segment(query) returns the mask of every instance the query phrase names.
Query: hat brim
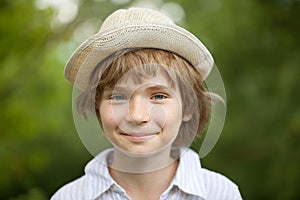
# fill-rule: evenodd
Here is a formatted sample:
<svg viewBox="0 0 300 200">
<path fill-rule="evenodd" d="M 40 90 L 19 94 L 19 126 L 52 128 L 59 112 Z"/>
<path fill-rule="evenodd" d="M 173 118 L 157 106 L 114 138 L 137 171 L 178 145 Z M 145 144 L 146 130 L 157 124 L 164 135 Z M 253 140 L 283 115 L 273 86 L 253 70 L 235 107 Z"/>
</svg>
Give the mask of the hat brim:
<svg viewBox="0 0 300 200">
<path fill-rule="evenodd" d="M 95 67 L 104 59 L 111 54 L 126 48 L 153 48 L 165 50 L 178 54 L 189 62 L 194 66 L 199 69 L 202 75 L 203 79 L 206 79 L 210 72 L 213 66 L 213 58 L 207 49 L 197 37 L 179 26 L 174 25 L 142 24 L 135 24 L 122 27 L 110 31 L 100 32 L 90 37 L 77 48 L 71 56 L 66 65 L 65 70 L 65 77 L 76 87 L 83 92 L 88 86 L 89 78 Z"/>
</svg>

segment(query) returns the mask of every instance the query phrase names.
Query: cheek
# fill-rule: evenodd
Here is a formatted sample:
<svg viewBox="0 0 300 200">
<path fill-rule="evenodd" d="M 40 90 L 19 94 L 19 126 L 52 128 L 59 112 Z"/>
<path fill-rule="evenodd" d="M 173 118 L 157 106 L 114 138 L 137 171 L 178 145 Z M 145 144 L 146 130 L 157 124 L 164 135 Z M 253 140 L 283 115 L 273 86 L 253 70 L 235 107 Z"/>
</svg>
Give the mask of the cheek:
<svg viewBox="0 0 300 200">
<path fill-rule="evenodd" d="M 178 103 L 174 104 L 170 107 L 168 114 L 167 112 L 167 122 L 166 122 L 169 127 L 171 126 L 172 128 L 172 125 L 174 129 L 179 130 L 179 128 L 182 122 L 182 106 Z"/>
<path fill-rule="evenodd" d="M 178 104 L 170 104 L 172 105 L 162 106 L 153 106 L 151 109 L 151 116 L 152 120 L 158 124 L 159 124 L 160 127 L 164 127 L 169 126 L 167 127 L 174 126 L 174 128 L 179 127 L 182 121 L 182 115 L 181 106 Z"/>
<path fill-rule="evenodd" d="M 113 114 L 111 109 L 110 106 L 102 105 L 100 105 L 99 109 L 100 113 L 100 117 L 102 124 L 102 126 L 105 132 L 113 127 L 114 127 L 116 122 L 115 122 Z"/>
<path fill-rule="evenodd" d="M 157 124 L 161 127 L 165 127 L 164 126 L 166 122 L 167 117 L 167 113 L 166 109 L 162 106 L 155 105 L 157 106 L 153 106 L 150 110 L 150 112 L 151 120 Z"/>
<path fill-rule="evenodd" d="M 104 131 L 107 130 L 109 130 L 118 127 L 122 120 L 125 116 L 123 115 L 125 114 L 127 110 L 126 111 L 127 106 L 113 106 L 110 104 L 102 104 L 99 109 L 100 113 L 100 118 L 102 122 L 102 127 L 103 125 Z"/>
</svg>

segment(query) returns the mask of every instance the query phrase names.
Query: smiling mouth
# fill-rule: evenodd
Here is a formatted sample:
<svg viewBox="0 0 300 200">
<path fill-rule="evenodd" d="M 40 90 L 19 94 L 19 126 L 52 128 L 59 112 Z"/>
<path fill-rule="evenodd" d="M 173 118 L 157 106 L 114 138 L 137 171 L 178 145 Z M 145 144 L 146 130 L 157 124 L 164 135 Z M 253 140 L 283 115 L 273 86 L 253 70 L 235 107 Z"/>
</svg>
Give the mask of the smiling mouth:
<svg viewBox="0 0 300 200">
<path fill-rule="evenodd" d="M 130 139 L 133 140 L 142 140 L 149 139 L 156 136 L 157 135 L 159 134 L 157 133 L 148 133 L 144 134 L 146 133 L 136 134 L 120 133 L 121 135 L 125 136 L 125 137 Z"/>
</svg>

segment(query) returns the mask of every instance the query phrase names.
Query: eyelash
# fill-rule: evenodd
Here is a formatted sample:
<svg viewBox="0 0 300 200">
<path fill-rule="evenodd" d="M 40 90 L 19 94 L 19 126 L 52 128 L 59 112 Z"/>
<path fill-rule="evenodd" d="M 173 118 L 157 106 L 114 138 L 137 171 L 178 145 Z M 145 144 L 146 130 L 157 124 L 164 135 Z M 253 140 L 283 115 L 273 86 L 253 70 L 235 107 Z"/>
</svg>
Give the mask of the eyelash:
<svg viewBox="0 0 300 200">
<path fill-rule="evenodd" d="M 167 97 L 167 95 L 163 94 L 156 94 L 152 96 L 151 99 L 154 100 L 160 101 L 166 99 Z M 156 98 L 159 97 L 158 99 Z"/>
<path fill-rule="evenodd" d="M 109 100 L 114 101 L 126 101 L 127 99 L 127 97 L 121 94 L 113 94 L 109 96 Z M 168 95 L 159 93 L 157 94 L 152 95 L 150 99 L 154 101 L 161 101 L 166 99 L 167 97 L 168 99 Z"/>
<path fill-rule="evenodd" d="M 114 94 L 110 96 L 109 99 L 113 101 L 123 101 L 127 99 L 124 95 L 118 94 Z"/>
</svg>

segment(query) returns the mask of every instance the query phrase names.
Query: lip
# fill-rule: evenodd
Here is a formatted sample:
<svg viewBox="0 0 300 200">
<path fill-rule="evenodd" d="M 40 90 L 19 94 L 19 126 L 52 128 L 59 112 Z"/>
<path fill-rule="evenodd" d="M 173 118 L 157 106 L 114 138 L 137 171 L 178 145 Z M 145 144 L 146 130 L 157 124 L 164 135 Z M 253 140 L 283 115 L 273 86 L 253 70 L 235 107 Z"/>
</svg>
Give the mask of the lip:
<svg viewBox="0 0 300 200">
<path fill-rule="evenodd" d="M 130 140 L 136 141 L 143 140 L 147 140 L 152 138 L 158 135 L 158 133 L 142 133 L 138 134 L 126 133 L 119 133 L 123 136 L 129 139 Z"/>
</svg>

